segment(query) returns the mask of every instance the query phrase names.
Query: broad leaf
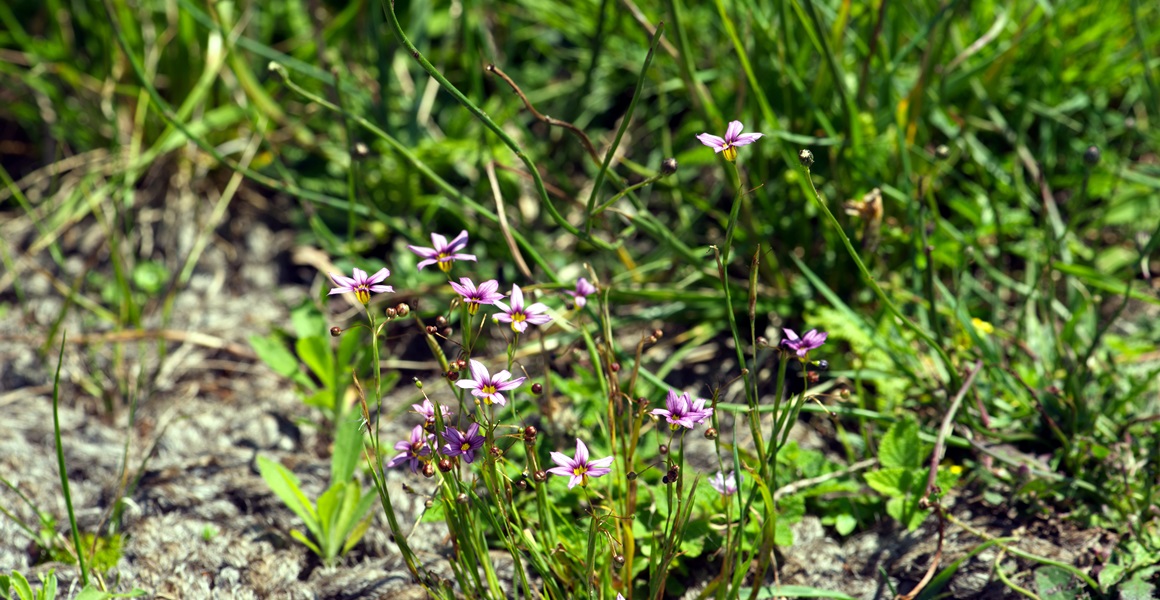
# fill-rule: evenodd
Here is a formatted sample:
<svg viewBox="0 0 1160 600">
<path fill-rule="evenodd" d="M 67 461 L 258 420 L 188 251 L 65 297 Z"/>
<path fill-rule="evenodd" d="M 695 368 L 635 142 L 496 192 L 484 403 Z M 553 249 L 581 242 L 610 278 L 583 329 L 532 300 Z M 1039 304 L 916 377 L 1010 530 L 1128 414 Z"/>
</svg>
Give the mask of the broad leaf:
<svg viewBox="0 0 1160 600">
<path fill-rule="evenodd" d="M 300 489 L 299 481 L 296 476 L 282 465 L 263 456 L 259 456 L 257 460 L 259 471 L 263 478 L 274 493 L 299 517 L 312 533 L 319 535 L 319 525 L 317 515 L 310 501 Z"/>
</svg>

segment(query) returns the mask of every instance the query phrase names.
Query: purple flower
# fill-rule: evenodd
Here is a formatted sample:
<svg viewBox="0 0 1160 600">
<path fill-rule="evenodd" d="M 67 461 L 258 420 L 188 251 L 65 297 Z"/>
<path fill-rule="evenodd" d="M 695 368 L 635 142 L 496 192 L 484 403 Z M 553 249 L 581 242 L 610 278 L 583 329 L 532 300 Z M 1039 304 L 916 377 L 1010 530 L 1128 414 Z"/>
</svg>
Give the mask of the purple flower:
<svg viewBox="0 0 1160 600">
<path fill-rule="evenodd" d="M 736 147 L 750 144 L 762 137 L 762 133 L 752 133 L 742 134 L 743 124 L 739 121 L 731 121 L 728 126 L 726 134 L 724 138 L 707 133 L 702 133 L 697 136 L 701 143 L 714 149 L 715 153 L 722 153 L 725 158 L 731 162 L 736 160 L 737 154 Z"/>
<path fill-rule="evenodd" d="M 716 475 L 709 480 L 711 486 L 721 494 L 725 496 L 731 495 L 737 491 L 737 481 L 735 477 L 735 472 L 731 471 L 726 475 L 719 471 Z"/>
<path fill-rule="evenodd" d="M 475 255 L 457 253 L 467 245 L 468 233 L 464 230 L 449 243 L 444 236 L 434 233 L 430 234 L 434 248 L 428 248 L 409 245 L 408 249 L 424 259 L 418 263 L 417 267 L 420 271 L 426 266 L 437 263 L 440 269 L 445 272 L 449 272 L 452 264 L 455 260 L 464 260 L 477 261 Z"/>
<path fill-rule="evenodd" d="M 551 321 L 551 317 L 546 315 L 547 307 L 543 304 L 538 302 L 525 307 L 522 291 L 517 285 L 513 285 L 510 301 L 510 305 L 498 300 L 493 303 L 504 312 L 495 315 L 496 320 L 510 323 L 514 332 L 521 333 L 525 331 L 528 324 L 541 325 Z"/>
<path fill-rule="evenodd" d="M 461 388 L 470 389 L 473 396 L 480 398 L 487 404 L 497 404 L 504 407 L 507 401 L 501 392 L 516 389 L 525 381 L 526 377 L 511 378 L 511 373 L 506 370 L 499 371 L 493 377 L 483 364 L 475 360 L 470 360 L 470 371 L 473 379 L 461 379 L 456 381 L 456 385 Z"/>
<path fill-rule="evenodd" d="M 675 431 L 681 427 L 691 429 L 697 424 L 703 422 L 712 415 L 713 408 L 705 408 L 706 399 L 692 400 L 687 392 L 678 396 L 675 391 L 670 390 L 666 398 L 666 409 L 654 409 L 651 414 L 666 417 L 666 421 L 670 424 L 670 428 Z"/>
<path fill-rule="evenodd" d="M 411 431 L 410 440 L 403 440 L 396 443 L 394 448 L 402 453 L 393 458 L 388 462 L 387 467 L 393 468 L 409 462 L 409 468 L 414 473 L 419 472 L 419 466 L 424 457 L 429 456 L 434 439 L 433 435 L 425 435 L 422 425 L 417 425 Z"/>
<path fill-rule="evenodd" d="M 479 423 L 473 423 L 465 433 L 453 427 L 447 427 L 442 436 L 445 442 L 441 449 L 444 454 L 452 457 L 462 455 L 467 463 L 473 463 L 475 456 L 475 452 L 483 446 L 485 439 L 479 432 Z"/>
<path fill-rule="evenodd" d="M 586 304 L 586 297 L 597 292 L 597 289 L 589 282 L 585 278 L 581 277 L 577 281 L 575 290 L 569 290 L 565 292 L 573 297 L 576 309 L 582 309 Z"/>
<path fill-rule="evenodd" d="M 425 419 L 424 427 L 434 426 L 436 421 L 435 416 L 435 407 L 428 398 L 421 404 L 413 404 L 412 408 Z M 447 419 L 454 414 L 448 407 L 440 405 L 440 407 L 443 419 Z"/>
<path fill-rule="evenodd" d="M 369 303 L 371 293 L 394 293 L 393 287 L 379 284 L 391 274 L 387 268 L 382 268 L 372 276 L 368 277 L 366 272 L 358 268 L 353 268 L 353 278 L 331 273 L 327 273 L 337 287 L 331 290 L 328 295 L 333 295 L 347 292 L 354 293 L 360 302 L 365 305 Z"/>
<path fill-rule="evenodd" d="M 585 444 L 577 437 L 576 451 L 573 459 L 559 452 L 551 452 L 551 458 L 558 466 L 546 470 L 550 473 L 571 478 L 568 485 L 569 490 L 578 484 L 586 487 L 589 477 L 601 477 L 611 472 L 610 466 L 615 457 L 608 457 L 593 461 L 589 459 L 589 453 Z"/>
<path fill-rule="evenodd" d="M 793 330 L 787 328 L 783 328 L 786 338 L 782 340 L 781 345 L 795 351 L 798 357 L 805 358 L 810 350 L 818 348 L 823 345 L 827 338 L 828 334 L 823 332 L 819 333 L 816 329 L 812 329 L 800 338 Z"/>
<path fill-rule="evenodd" d="M 484 304 L 491 305 L 504 298 L 498 291 L 498 283 L 495 279 L 483 282 L 477 288 L 470 278 L 460 277 L 460 283 L 450 282 L 451 287 L 460 295 L 467 306 L 468 313 L 474 316 L 477 312 L 480 305 Z"/>
</svg>

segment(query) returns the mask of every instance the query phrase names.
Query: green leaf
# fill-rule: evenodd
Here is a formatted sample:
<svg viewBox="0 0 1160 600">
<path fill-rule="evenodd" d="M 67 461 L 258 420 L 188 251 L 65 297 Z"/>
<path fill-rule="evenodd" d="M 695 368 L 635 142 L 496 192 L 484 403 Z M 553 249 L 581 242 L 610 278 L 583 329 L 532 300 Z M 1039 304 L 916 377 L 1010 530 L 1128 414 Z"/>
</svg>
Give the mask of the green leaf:
<svg viewBox="0 0 1160 600">
<path fill-rule="evenodd" d="M 325 558 L 325 554 L 323 552 L 316 544 L 300 531 L 295 529 L 290 531 L 291 537 L 306 546 L 319 557 Z"/>
<path fill-rule="evenodd" d="M 370 526 L 372 519 L 367 516 L 371 509 L 375 504 L 377 496 L 373 494 L 368 494 L 362 497 L 354 513 L 356 525 L 347 532 L 346 541 L 342 550 L 342 554 L 348 552 L 363 536 Z"/>
<path fill-rule="evenodd" d="M 112 598 L 128 598 L 145 596 L 148 592 L 134 587 L 129 593 L 111 593 L 99 590 L 90 584 L 83 589 L 73 600 L 106 600 Z"/>
<path fill-rule="evenodd" d="M 10 598 L 11 580 L 9 576 L 0 574 L 0 598 L 7 600 Z"/>
<path fill-rule="evenodd" d="M 297 338 L 305 338 L 315 336 L 328 336 L 329 327 L 327 321 L 314 303 L 309 298 L 305 300 L 291 311 L 291 323 Z"/>
<path fill-rule="evenodd" d="M 322 337 L 312 336 L 298 339 L 295 344 L 295 348 L 300 358 L 311 370 L 323 384 L 323 387 L 329 387 L 334 377 L 334 357 L 331 350 L 329 340 Z"/>
<path fill-rule="evenodd" d="M 46 575 L 41 576 L 43 584 L 43 589 L 40 595 L 41 600 L 54 600 L 57 594 L 58 582 L 53 570 Z"/>
<path fill-rule="evenodd" d="M 1048 565 L 1038 568 L 1034 573 L 1034 581 L 1036 589 L 1043 600 L 1073 600 L 1078 599 L 1083 591 L 1082 586 L 1071 573 L 1062 568 Z"/>
<path fill-rule="evenodd" d="M 1150 600 L 1157 597 L 1155 586 L 1148 581 L 1156 572 L 1157 568 L 1151 568 L 1136 572 L 1130 579 L 1120 586 L 1120 600 Z"/>
<path fill-rule="evenodd" d="M 278 374 L 287 377 L 292 377 L 299 372 L 299 361 L 285 346 L 275 333 L 264 337 L 255 335 L 250 336 L 249 341 L 259 359 L 265 363 Z"/>
<path fill-rule="evenodd" d="M 357 412 L 351 411 L 337 427 L 331 466 L 331 483 L 350 481 L 363 455 L 363 437 L 361 416 Z"/>
<path fill-rule="evenodd" d="M 344 482 L 338 482 L 330 486 L 317 500 L 317 511 L 320 528 L 320 535 L 317 535 L 323 551 L 322 558 L 328 562 L 337 556 L 342 542 L 338 525 L 341 520 L 348 484 Z"/>
<path fill-rule="evenodd" d="M 309 500 L 302 492 L 297 477 L 282 465 L 263 456 L 259 456 L 257 460 L 259 471 L 263 478 L 274 493 L 299 517 L 312 533 L 316 535 L 320 534 L 317 514 Z"/>
<path fill-rule="evenodd" d="M 35 596 L 32 589 L 24 575 L 17 571 L 12 572 L 11 580 L 13 587 L 19 597 L 23 600 L 35 600 Z"/>
<path fill-rule="evenodd" d="M 863 475 L 869 486 L 876 491 L 882 494 L 893 497 L 900 497 L 905 496 L 907 492 L 913 485 L 913 470 L 904 468 L 897 467 L 868 472 Z"/>
<path fill-rule="evenodd" d="M 153 261 L 142 261 L 133 268 L 132 275 L 133 284 L 139 290 L 150 296 L 158 294 L 164 287 L 169 277 L 169 273 L 163 264 Z"/>
<path fill-rule="evenodd" d="M 805 586 L 792 585 L 786 586 L 771 586 L 760 588 L 756 597 L 760 600 L 767 600 L 780 597 L 801 598 L 828 598 L 838 600 L 855 600 L 850 596 L 842 593 Z M 741 591 L 740 597 L 747 597 L 751 594 L 752 588 L 747 588 Z"/>
<path fill-rule="evenodd" d="M 857 527 L 857 519 L 851 514 L 847 513 L 843 513 L 836 516 L 834 520 L 834 525 L 835 529 L 839 535 L 844 536 L 848 535 Z"/>
<path fill-rule="evenodd" d="M 794 542 L 794 538 L 790 523 L 778 518 L 774 535 L 774 542 L 776 546 L 788 547 L 792 546 Z"/>
<path fill-rule="evenodd" d="M 904 467 L 914 468 L 920 467 L 923 459 L 923 445 L 918 437 L 919 429 L 918 424 L 909 418 L 893 423 L 883 437 L 879 446 L 878 456 L 879 462 L 883 468 Z"/>
</svg>

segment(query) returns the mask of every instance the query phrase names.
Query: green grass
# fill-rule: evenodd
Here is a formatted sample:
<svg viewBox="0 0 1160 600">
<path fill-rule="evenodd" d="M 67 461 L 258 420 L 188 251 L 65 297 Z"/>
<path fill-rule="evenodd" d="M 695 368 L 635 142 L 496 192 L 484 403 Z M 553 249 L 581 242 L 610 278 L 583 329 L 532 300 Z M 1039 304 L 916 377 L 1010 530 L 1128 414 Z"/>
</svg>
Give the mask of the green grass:
<svg viewBox="0 0 1160 600">
<path fill-rule="evenodd" d="M 717 440 L 723 458 L 752 465 L 762 482 L 729 505 L 736 531 L 720 540 L 700 531 L 704 481 L 639 492 L 624 464 L 601 489 L 616 511 L 651 506 L 668 524 L 662 535 L 596 517 L 553 533 L 574 546 L 572 562 L 548 554 L 552 539 L 523 539 L 510 522 L 552 523 L 544 493 L 511 514 L 448 494 L 447 518 L 483 552 L 488 544 L 509 551 L 563 595 L 585 588 L 584 572 L 610 572 L 613 541 L 638 594 L 663 595 L 683 561 L 713 561 L 722 574 L 710 588 L 717 598 L 739 597 L 749 557 L 764 562 L 796 509 L 772 506 L 776 488 L 880 455 L 887 432 L 913 420 L 923 461 L 889 468 L 922 470 L 943 419 L 975 363 L 982 365 L 953 421 L 945 467 L 963 467 L 956 491 L 991 502 L 1001 497 L 1026 514 L 1063 510 L 1080 526 L 1111 529 L 1120 540 L 1092 592 L 1148 581 L 1148 561 L 1160 558 L 1158 476 L 1156 285 L 1149 276 L 1160 240 L 1159 91 L 1160 11 L 1150 3 L 1131 2 L 746 0 L 622 2 L 399 2 L 396 17 L 379 1 L 276 3 L 257 2 L 51 0 L 0 4 L 0 122 L 12 142 L 0 148 L 0 210 L 36 224 L 29 246 L 4 248 L 0 303 L 29 312 L 19 259 L 26 254 L 51 260 L 65 304 L 42 331 L 41 355 L 49 356 L 67 314 L 79 313 L 94 331 L 138 331 L 153 317 L 170 323 L 172 307 L 240 189 L 292 197 L 297 209 L 285 216 L 300 243 L 319 247 L 345 269 L 384 259 L 396 290 L 410 298 L 449 293 L 442 278 L 416 270 L 406 243 L 425 245 L 429 233 L 468 230 L 479 262 L 454 273 L 540 291 L 554 309 L 579 275 L 601 282 L 590 312 L 565 319 L 547 337 L 583 350 L 591 364 L 552 376 L 530 374 L 573 404 L 600 455 L 634 456 L 622 437 L 642 426 L 611 412 L 608 403 L 644 396 L 657 405 L 671 383 L 720 402 L 716 418 L 757 434 L 756 453 Z M 826 330 L 828 371 L 816 389 L 833 422 L 803 396 L 787 395 L 779 424 L 802 422 L 833 434 L 811 468 L 793 468 L 790 445 L 761 454 L 785 429 L 763 436 L 757 417 L 780 384 L 774 350 L 757 341 L 784 328 Z M 221 192 L 193 250 L 181 256 L 140 254 L 136 228 L 146 177 L 207 164 L 222 178 L 196 182 Z M 838 480 L 843 487 L 800 498 L 801 508 L 847 535 L 886 515 L 905 523 L 915 513 L 855 473 Z M 69 276 L 60 234 L 79 225 L 99 228 L 110 249 L 86 277 Z M 740 150 L 736 170 L 695 139 L 702 131 L 720 135 L 734 118 L 766 137 Z M 727 368 L 710 381 L 691 381 L 681 360 L 715 343 Z M 982 456 L 998 442 L 1046 459 L 1025 475 L 1016 475 L 1020 457 L 1003 455 L 1009 469 L 985 469 Z M 489 466 L 475 494 L 493 498 L 518 471 L 512 462 Z M 460 587 L 496 595 L 494 573 L 458 571 Z M 860 218 L 842 205 L 880 189 L 881 213 Z M 663 323 L 663 358 L 637 349 L 657 323 Z M 709 540 L 731 549 L 724 560 L 681 544 Z M 571 124 L 591 140 L 594 156 L 575 132 L 530 114 L 524 99 L 542 115 Z M 124 403 L 150 374 L 118 382 Z M 414 312 L 427 323 L 443 312 L 433 300 Z M 660 461 L 650 432 L 637 461 Z M 505 346 L 485 329 L 477 353 Z M 116 344 L 116 365 L 143 345 Z M 487 70 L 489 63 L 507 73 L 520 93 Z M 761 544 L 737 545 L 748 525 Z M 1021 557 L 1013 543 L 979 539 Z M 554 520 L 578 509 L 573 493 Z M 468 526 L 465 505 L 487 517 Z M 802 148 L 814 155 L 808 170 L 798 163 Z M 670 176 L 660 166 L 670 156 L 680 165 Z M 611 578 L 593 588 L 612 598 Z"/>
</svg>

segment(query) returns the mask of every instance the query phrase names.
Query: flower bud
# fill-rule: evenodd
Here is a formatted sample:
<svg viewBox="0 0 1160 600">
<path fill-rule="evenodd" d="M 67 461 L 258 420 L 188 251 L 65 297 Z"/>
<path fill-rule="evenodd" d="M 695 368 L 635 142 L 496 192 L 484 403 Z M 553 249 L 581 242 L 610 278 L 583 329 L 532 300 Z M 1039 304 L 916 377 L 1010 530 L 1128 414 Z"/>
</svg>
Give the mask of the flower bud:
<svg viewBox="0 0 1160 600">
<path fill-rule="evenodd" d="M 439 461 L 438 466 L 441 471 L 446 473 L 452 470 L 453 466 L 451 460 L 447 458 L 444 458 Z"/>
<path fill-rule="evenodd" d="M 664 333 L 662 329 L 658 328 L 653 331 L 652 336 L 658 339 L 664 338 L 663 337 Z"/>
<path fill-rule="evenodd" d="M 528 489 L 528 485 L 526 481 L 527 480 L 520 479 L 522 480 L 517 481 L 516 486 L 519 490 L 525 491 Z"/>
<path fill-rule="evenodd" d="M 389 319 L 393 319 L 397 317 L 397 311 L 394 307 L 390 307 L 386 309 L 386 315 Z"/>
<path fill-rule="evenodd" d="M 659 453 L 663 455 L 668 453 L 669 449 L 668 445 L 662 444 L 661 444 L 658 449 Z"/>
<path fill-rule="evenodd" d="M 935 154 L 936 158 L 940 160 L 946 160 L 949 156 L 950 150 L 948 146 L 944 144 L 939 144 L 935 149 Z"/>
<path fill-rule="evenodd" d="M 450 337 L 452 334 L 452 329 L 451 327 L 447 327 L 443 329 L 442 334 L 444 338 Z"/>
<path fill-rule="evenodd" d="M 543 482 L 547 480 L 548 474 L 543 470 L 539 470 L 534 473 L 533 478 L 536 482 Z"/>
<path fill-rule="evenodd" d="M 705 438 L 712 440 L 718 437 L 718 430 L 712 427 L 706 429 L 704 434 Z"/>
<path fill-rule="evenodd" d="M 414 383 L 417 389 L 423 390 L 423 384 L 421 380 L 418 379 L 420 378 L 415 377 L 414 379 Z"/>
<path fill-rule="evenodd" d="M 768 339 L 763 336 L 758 336 L 756 339 L 756 344 L 759 349 L 768 348 L 769 344 Z"/>
<path fill-rule="evenodd" d="M 446 327 L 448 325 L 448 321 L 445 316 L 441 315 L 436 317 L 435 322 L 436 326 L 440 328 Z"/>
<path fill-rule="evenodd" d="M 409 305 L 405 303 L 399 303 L 395 308 L 396 312 L 400 317 L 404 317 L 408 316 L 410 309 Z"/>
<path fill-rule="evenodd" d="M 435 502 L 431 499 L 427 499 L 424 503 L 425 508 L 429 509 L 433 507 Z"/>
<path fill-rule="evenodd" d="M 824 360 L 819 360 L 814 363 L 816 367 L 819 371 L 826 371 L 829 369 L 829 365 L 828 361 L 823 359 Z"/>
<path fill-rule="evenodd" d="M 802 149 L 799 153 L 798 157 L 800 163 L 803 167 L 808 168 L 812 166 L 814 162 L 814 157 L 812 153 L 809 149 Z"/>
<path fill-rule="evenodd" d="M 543 387 L 541 383 L 537 382 L 532 384 L 531 390 L 533 394 L 538 395 L 542 393 Z"/>
<path fill-rule="evenodd" d="M 614 373 L 620 372 L 619 371 L 621 367 L 619 363 L 617 362 L 613 362 L 610 366 L 610 370 Z"/>
<path fill-rule="evenodd" d="M 468 500 L 468 496 L 464 493 L 460 493 L 456 498 L 457 503 L 464 505 L 467 504 Z"/>
<path fill-rule="evenodd" d="M 661 175 L 666 176 L 676 173 L 679 164 L 675 158 L 670 157 L 662 160 L 661 167 Z"/>
<path fill-rule="evenodd" d="M 430 478 L 434 476 L 435 467 L 432 463 L 428 462 L 423 464 L 423 469 L 422 469 L 424 477 Z"/>
<path fill-rule="evenodd" d="M 1093 167 L 1098 164 L 1101 158 L 1101 151 L 1097 146 L 1093 145 L 1086 149 L 1083 155 L 1083 160 L 1086 165 L 1090 167 Z"/>
<path fill-rule="evenodd" d="M 343 332 L 343 328 L 335 326 L 330 328 L 330 333 L 332 337 L 336 337 L 340 336 Z"/>
<path fill-rule="evenodd" d="M 662 477 L 662 484 L 667 485 L 671 482 L 667 474 L 666 475 Z"/>
<path fill-rule="evenodd" d="M 623 566 L 626 562 L 626 558 L 621 554 L 618 553 L 613 555 L 613 561 L 619 566 Z"/>
<path fill-rule="evenodd" d="M 629 471 L 627 474 L 627 478 L 629 481 L 633 481 L 637 479 L 638 475 L 635 471 Z"/>
<path fill-rule="evenodd" d="M 525 427 L 523 431 L 523 440 L 528 444 L 533 444 L 536 440 L 538 432 L 535 426 L 530 426 Z"/>
<path fill-rule="evenodd" d="M 426 326 L 425 330 L 428 335 L 434 335 L 438 333 L 438 328 L 432 325 L 428 325 L 430 326 Z"/>
<path fill-rule="evenodd" d="M 503 453 L 502 449 L 494 445 L 489 448 L 489 452 L 495 457 L 502 457 Z"/>
<path fill-rule="evenodd" d="M 462 358 L 461 358 L 456 361 L 456 363 L 457 369 L 461 371 L 467 368 L 467 364 L 468 364 L 466 360 Z"/>
<path fill-rule="evenodd" d="M 445 376 L 449 381 L 454 382 L 459 378 L 459 373 L 454 370 L 450 370 L 445 373 Z"/>
</svg>

